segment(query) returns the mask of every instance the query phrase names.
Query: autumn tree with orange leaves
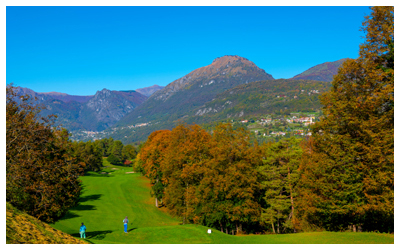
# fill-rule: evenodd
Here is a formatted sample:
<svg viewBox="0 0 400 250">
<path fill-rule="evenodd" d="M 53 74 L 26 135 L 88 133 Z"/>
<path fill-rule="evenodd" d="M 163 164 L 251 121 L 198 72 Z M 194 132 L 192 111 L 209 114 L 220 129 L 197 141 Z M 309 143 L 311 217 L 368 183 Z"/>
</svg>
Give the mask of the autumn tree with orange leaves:
<svg viewBox="0 0 400 250">
<path fill-rule="evenodd" d="M 393 232 L 394 228 L 394 7 L 371 7 L 371 14 L 367 16 L 363 24 L 362 30 L 366 32 L 365 42 L 360 46 L 360 55 L 358 59 L 345 61 L 334 78 L 331 91 L 323 95 L 322 99 L 324 118 L 313 127 L 313 138 L 303 147 L 304 155 L 301 166 L 299 209 L 304 219 L 310 223 L 329 230 L 345 230 L 350 228 L 354 231 L 363 230 L 372 231 Z"/>
<path fill-rule="evenodd" d="M 149 137 L 147 141 L 141 149 L 137 157 L 136 164 L 141 166 L 136 166 L 136 168 L 142 168 L 145 175 L 149 178 L 152 185 L 152 196 L 155 197 L 155 206 L 159 208 L 159 202 L 163 202 L 162 201 L 164 194 L 164 189 L 167 183 L 167 182 L 164 176 L 164 171 L 162 167 L 162 163 L 165 157 L 165 152 L 169 147 L 171 131 L 167 130 L 154 131 Z"/>
<path fill-rule="evenodd" d="M 257 200 L 260 187 L 258 180 L 257 166 L 261 164 L 262 151 L 257 144 L 253 146 L 249 141 L 250 133 L 242 129 L 234 130 L 231 124 L 219 124 L 213 132 L 210 148 L 211 157 L 204 167 L 204 177 L 201 181 L 198 190 L 198 198 L 201 202 L 200 213 L 203 224 L 217 228 L 228 233 L 235 232 L 240 233 L 251 228 L 247 227 L 247 225 L 257 224 L 261 211 L 261 207 Z"/>
</svg>

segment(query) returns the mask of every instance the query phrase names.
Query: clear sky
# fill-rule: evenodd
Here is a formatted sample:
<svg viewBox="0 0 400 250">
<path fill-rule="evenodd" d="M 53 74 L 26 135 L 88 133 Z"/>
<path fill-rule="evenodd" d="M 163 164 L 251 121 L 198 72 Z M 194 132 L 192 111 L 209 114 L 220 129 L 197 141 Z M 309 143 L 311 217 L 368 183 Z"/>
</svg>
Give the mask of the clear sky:
<svg viewBox="0 0 400 250">
<path fill-rule="evenodd" d="M 214 58 L 226 55 L 238 55 L 250 60 L 275 78 L 289 78 L 321 63 L 347 58 L 356 58 L 364 33 L 359 30 L 365 15 L 370 13 L 369 7 L 12 7 L 6 6 L 6 82 L 18 86 L 30 88 L 37 92 L 47 92 L 54 91 L 77 95 L 91 95 L 104 88 L 115 90 L 132 90 L 157 84 L 164 86 L 198 68 L 211 64 Z"/>
</svg>

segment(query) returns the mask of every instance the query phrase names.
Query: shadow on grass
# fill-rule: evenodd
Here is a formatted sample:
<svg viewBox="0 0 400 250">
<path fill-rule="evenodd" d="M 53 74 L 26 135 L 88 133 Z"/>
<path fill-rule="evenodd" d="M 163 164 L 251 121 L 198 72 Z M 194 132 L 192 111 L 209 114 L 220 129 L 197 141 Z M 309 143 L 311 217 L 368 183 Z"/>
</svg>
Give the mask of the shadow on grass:
<svg viewBox="0 0 400 250">
<path fill-rule="evenodd" d="M 72 208 L 68 211 L 66 215 L 65 215 L 60 219 L 58 220 L 67 220 L 73 218 L 81 217 L 81 216 L 71 211 L 77 211 L 92 210 L 96 210 L 96 207 L 92 205 L 86 205 L 80 204 Z M 94 194 L 96 195 L 91 195 L 85 196 L 80 198 L 79 203 L 82 203 L 88 201 L 96 200 L 100 199 L 102 195 L 100 194 Z"/>
<path fill-rule="evenodd" d="M 96 240 L 100 240 L 104 239 L 106 235 L 113 232 L 114 231 L 108 230 L 104 230 L 106 231 L 92 231 L 86 232 L 86 240 L 94 239 Z M 80 234 L 78 233 L 74 233 L 76 234 L 71 234 L 72 236 L 80 238 Z"/>
<path fill-rule="evenodd" d="M 67 214 L 66 214 L 60 219 L 59 220 L 59 221 L 66 220 L 73 218 L 81 217 L 81 216 L 77 214 L 70 211 L 68 211 Z"/>
<path fill-rule="evenodd" d="M 134 230 L 138 228 L 133 228 L 126 231 L 130 232 Z"/>
<path fill-rule="evenodd" d="M 79 205 L 70 209 L 71 210 L 77 211 L 90 210 L 96 210 L 96 207 L 92 205 Z"/>
<path fill-rule="evenodd" d="M 85 178 L 86 176 L 95 177 L 115 177 L 112 175 L 108 174 L 108 172 L 88 172 L 84 174 Z"/>
<path fill-rule="evenodd" d="M 101 198 L 102 194 L 96 194 L 94 195 L 90 195 L 82 197 L 79 199 L 79 203 L 80 202 L 84 203 L 82 202 L 97 200 Z"/>
</svg>

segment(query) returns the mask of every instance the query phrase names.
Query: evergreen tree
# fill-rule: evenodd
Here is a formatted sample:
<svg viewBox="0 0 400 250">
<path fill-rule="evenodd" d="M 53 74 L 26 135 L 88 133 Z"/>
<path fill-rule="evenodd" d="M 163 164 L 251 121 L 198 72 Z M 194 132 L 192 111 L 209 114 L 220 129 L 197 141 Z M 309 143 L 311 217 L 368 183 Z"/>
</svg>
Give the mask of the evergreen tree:
<svg viewBox="0 0 400 250">
<path fill-rule="evenodd" d="M 283 232 L 287 229 L 291 229 L 296 233 L 295 206 L 294 201 L 297 197 L 295 190 L 299 178 L 298 169 L 302 152 L 300 146 L 300 140 L 293 137 L 289 139 L 285 139 L 275 143 L 271 144 L 267 147 L 264 165 L 258 169 L 263 176 L 261 183 L 265 192 L 264 200 L 265 198 L 266 205 L 261 216 L 261 220 L 264 225 L 271 225 L 272 229 L 274 233 L 279 233 Z"/>
</svg>

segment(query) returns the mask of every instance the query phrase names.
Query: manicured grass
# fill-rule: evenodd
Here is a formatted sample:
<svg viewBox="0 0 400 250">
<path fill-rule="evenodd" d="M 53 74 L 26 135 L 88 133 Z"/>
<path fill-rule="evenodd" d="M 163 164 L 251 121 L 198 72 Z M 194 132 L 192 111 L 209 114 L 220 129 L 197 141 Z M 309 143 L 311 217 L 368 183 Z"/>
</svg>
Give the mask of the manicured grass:
<svg viewBox="0 0 400 250">
<path fill-rule="evenodd" d="M 196 243 L 207 244 L 283 244 L 323 244 L 328 243 L 333 244 L 374 243 L 383 244 L 394 244 L 394 236 L 389 234 L 367 233 L 345 233 L 323 232 L 276 235 L 257 235 L 235 236 L 225 234 L 213 229 L 212 235 L 207 233 L 207 227 L 196 225 L 180 225 L 179 221 L 154 206 L 154 198 L 150 198 L 150 188 L 149 181 L 137 173 L 132 173 L 132 168 L 113 166 L 105 161 L 106 168 L 100 173 L 90 172 L 85 176 L 81 177 L 84 187 L 84 192 L 82 196 L 80 205 L 71 210 L 63 219 L 52 225 L 57 229 L 79 238 L 79 227 L 83 221 L 87 228 L 87 237 L 86 241 L 90 243 L 105 244 L 117 243 L 122 244 L 152 244 L 156 243 L 173 244 L 192 244 Z M 129 219 L 128 234 L 123 233 L 123 220 L 127 215 Z"/>
</svg>

